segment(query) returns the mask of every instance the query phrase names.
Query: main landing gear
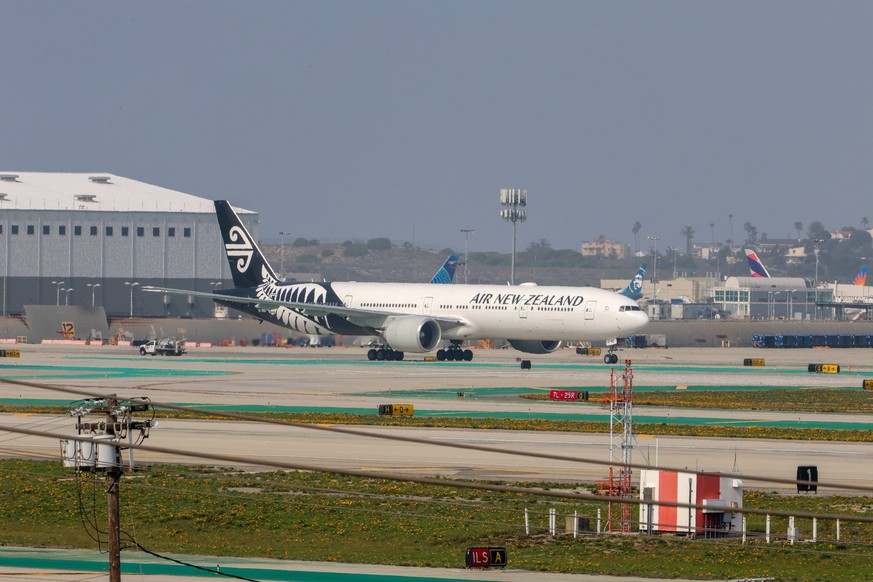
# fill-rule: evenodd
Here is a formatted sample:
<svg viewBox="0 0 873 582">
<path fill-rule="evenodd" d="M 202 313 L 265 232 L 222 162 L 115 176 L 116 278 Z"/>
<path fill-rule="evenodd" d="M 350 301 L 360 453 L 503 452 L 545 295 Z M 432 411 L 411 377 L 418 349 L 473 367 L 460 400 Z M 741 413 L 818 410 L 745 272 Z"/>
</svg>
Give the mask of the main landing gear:
<svg viewBox="0 0 873 582">
<path fill-rule="evenodd" d="M 446 349 L 439 349 L 436 354 L 437 360 L 440 361 L 472 361 L 473 357 L 473 352 L 469 349 L 461 349 L 461 341 L 457 340 L 451 340 L 451 345 Z"/>
<path fill-rule="evenodd" d="M 608 353 L 604 355 L 603 359 L 604 363 L 609 364 L 614 364 L 618 362 L 618 355 L 614 353 Z"/>
<path fill-rule="evenodd" d="M 400 351 L 396 351 L 390 348 L 370 348 L 367 354 L 368 360 L 372 361 L 376 360 L 381 361 L 401 361 L 404 357 L 404 352 Z"/>
</svg>

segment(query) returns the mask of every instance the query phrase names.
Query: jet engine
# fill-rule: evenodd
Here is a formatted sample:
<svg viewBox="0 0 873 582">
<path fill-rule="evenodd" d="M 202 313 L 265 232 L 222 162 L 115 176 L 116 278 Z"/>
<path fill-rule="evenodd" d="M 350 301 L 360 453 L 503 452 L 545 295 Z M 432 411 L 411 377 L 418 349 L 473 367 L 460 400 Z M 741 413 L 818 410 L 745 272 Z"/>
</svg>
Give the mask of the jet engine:
<svg viewBox="0 0 873 582">
<path fill-rule="evenodd" d="M 435 320 L 423 317 L 413 316 L 405 316 L 392 319 L 384 329 L 383 338 L 393 350 L 418 353 L 428 352 L 434 350 L 440 342 L 441 336 L 441 328 Z"/>
<path fill-rule="evenodd" d="M 551 353 L 557 350 L 560 346 L 561 342 L 557 340 L 508 340 L 511 346 L 518 351 L 535 354 L 542 354 Z"/>
</svg>

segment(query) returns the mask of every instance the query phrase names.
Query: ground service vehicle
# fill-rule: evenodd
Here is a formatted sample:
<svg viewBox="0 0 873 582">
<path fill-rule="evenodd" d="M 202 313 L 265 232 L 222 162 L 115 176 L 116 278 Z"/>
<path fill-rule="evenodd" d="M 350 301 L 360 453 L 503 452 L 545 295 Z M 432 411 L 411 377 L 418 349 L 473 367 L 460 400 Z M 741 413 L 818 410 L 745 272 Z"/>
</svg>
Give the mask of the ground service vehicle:
<svg viewBox="0 0 873 582">
<path fill-rule="evenodd" d="M 164 338 L 159 340 L 152 340 L 140 346 L 139 351 L 142 356 L 148 355 L 157 356 L 155 355 L 170 356 L 180 356 L 186 352 L 184 345 L 185 339 L 177 340 L 174 338 Z"/>
</svg>

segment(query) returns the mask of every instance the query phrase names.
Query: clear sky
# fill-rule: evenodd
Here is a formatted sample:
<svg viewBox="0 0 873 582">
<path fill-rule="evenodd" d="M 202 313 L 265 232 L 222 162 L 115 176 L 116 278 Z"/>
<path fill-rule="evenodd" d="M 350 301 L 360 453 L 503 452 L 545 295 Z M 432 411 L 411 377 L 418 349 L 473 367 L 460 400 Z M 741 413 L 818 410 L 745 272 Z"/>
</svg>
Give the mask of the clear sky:
<svg viewBox="0 0 873 582">
<path fill-rule="evenodd" d="M 634 222 L 642 223 L 641 238 L 660 235 L 659 249 L 683 245 L 680 228 L 694 226 L 698 242 L 744 240 L 746 221 L 771 238 L 795 236 L 794 223 L 819 220 L 827 227 L 860 226 L 862 216 L 873 216 L 873 2 L 515 1 L 123 1 L 3 1 L 0 170 L 109 172 L 208 198 L 223 199 L 261 214 L 261 240 L 278 240 L 279 230 L 324 241 L 381 237 L 464 250 L 463 228 L 473 228 L 469 250 L 510 250 L 512 228 L 498 217 L 500 187 L 527 188 L 529 220 L 518 227 L 519 247 L 544 237 L 556 248 L 572 248 L 599 235 L 631 243 Z"/>
</svg>

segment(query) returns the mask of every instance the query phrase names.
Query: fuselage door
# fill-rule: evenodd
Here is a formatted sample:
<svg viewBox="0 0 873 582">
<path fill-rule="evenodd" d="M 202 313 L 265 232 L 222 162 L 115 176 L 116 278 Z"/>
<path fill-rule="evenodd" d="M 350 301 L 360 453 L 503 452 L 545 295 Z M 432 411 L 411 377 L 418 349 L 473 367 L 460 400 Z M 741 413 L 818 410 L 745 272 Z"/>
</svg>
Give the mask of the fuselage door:
<svg viewBox="0 0 873 582">
<path fill-rule="evenodd" d="M 422 305 L 422 315 L 431 315 L 431 313 L 433 298 L 431 297 L 424 297 Z"/>
<path fill-rule="evenodd" d="M 593 320 L 595 315 L 596 306 L 597 302 L 595 301 L 588 301 L 585 306 L 584 317 L 587 320 Z"/>
<path fill-rule="evenodd" d="M 518 314 L 520 319 L 527 319 L 528 315 L 528 312 L 525 305 L 520 305 L 518 309 Z"/>
<path fill-rule="evenodd" d="M 346 295 L 343 299 L 343 303 L 345 307 L 352 307 L 353 297 L 352 295 Z"/>
</svg>

